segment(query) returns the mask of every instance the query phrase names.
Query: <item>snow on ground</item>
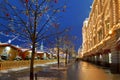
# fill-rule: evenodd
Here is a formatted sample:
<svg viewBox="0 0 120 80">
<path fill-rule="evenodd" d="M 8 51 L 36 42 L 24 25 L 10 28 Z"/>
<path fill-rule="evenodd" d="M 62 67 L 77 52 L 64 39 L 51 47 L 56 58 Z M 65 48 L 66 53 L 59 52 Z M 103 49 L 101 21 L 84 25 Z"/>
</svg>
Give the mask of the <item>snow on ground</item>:
<svg viewBox="0 0 120 80">
<path fill-rule="evenodd" d="M 8 73 L 10 71 L 17 71 L 25 69 L 28 69 L 30 67 L 20 67 L 18 68 L 14 68 L 5 70 L 1 70 L 0 73 Z M 42 64 L 38 64 L 34 65 L 34 67 L 41 66 L 46 66 L 50 64 L 56 64 L 58 62 L 47 62 L 49 63 Z"/>
<path fill-rule="evenodd" d="M 46 77 L 37 77 L 37 80 L 58 80 L 58 78 L 54 78 Z M 17 80 L 29 80 L 29 77 L 20 77 L 22 78 L 18 78 Z"/>
</svg>

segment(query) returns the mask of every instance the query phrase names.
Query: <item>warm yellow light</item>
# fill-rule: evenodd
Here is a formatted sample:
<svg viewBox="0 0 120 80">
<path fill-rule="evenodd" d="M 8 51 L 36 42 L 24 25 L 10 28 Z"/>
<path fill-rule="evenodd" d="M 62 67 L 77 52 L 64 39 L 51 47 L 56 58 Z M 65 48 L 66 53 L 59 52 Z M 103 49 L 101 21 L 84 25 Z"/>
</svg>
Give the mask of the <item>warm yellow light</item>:
<svg viewBox="0 0 120 80">
<path fill-rule="evenodd" d="M 101 41 L 101 44 L 103 44 L 103 41 Z"/>
<path fill-rule="evenodd" d="M 112 34 L 113 33 L 111 29 L 109 32 L 109 34 Z"/>
</svg>

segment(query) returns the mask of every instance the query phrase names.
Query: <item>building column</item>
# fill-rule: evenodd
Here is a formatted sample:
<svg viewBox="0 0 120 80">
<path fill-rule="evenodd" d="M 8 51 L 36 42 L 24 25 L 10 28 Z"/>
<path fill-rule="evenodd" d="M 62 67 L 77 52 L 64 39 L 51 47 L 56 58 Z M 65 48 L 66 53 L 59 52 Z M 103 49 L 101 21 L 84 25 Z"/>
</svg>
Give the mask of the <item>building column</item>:
<svg viewBox="0 0 120 80">
<path fill-rule="evenodd" d="M 117 14 L 118 16 L 117 15 L 118 19 L 118 22 L 120 22 L 120 0 L 117 0 L 117 12 L 118 10 Z"/>
<path fill-rule="evenodd" d="M 112 2 L 112 11 L 113 21 L 113 25 L 117 23 L 117 0 L 111 0 Z"/>
</svg>

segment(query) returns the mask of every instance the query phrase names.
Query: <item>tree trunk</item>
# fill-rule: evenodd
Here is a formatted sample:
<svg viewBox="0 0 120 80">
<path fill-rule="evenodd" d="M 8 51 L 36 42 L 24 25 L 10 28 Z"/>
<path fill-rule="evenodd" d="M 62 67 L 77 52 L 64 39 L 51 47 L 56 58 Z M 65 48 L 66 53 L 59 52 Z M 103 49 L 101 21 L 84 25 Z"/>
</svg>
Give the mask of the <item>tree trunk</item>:
<svg viewBox="0 0 120 80">
<path fill-rule="evenodd" d="M 30 80 L 34 80 L 34 62 L 35 50 L 35 42 L 33 42 L 33 43 L 32 47 L 33 45 L 32 50 L 32 56 L 30 64 Z"/>
<path fill-rule="evenodd" d="M 59 47 L 57 45 L 57 55 L 58 67 L 59 69 Z"/>
<path fill-rule="evenodd" d="M 37 21 L 37 11 L 35 11 L 34 26 L 34 31 L 31 37 L 32 37 L 32 56 L 30 66 L 30 80 L 34 80 L 34 60 L 35 54 L 36 42 L 36 33 Z"/>
<path fill-rule="evenodd" d="M 65 65 L 67 65 L 67 60 L 68 50 L 66 50 L 66 54 L 65 61 Z"/>
</svg>

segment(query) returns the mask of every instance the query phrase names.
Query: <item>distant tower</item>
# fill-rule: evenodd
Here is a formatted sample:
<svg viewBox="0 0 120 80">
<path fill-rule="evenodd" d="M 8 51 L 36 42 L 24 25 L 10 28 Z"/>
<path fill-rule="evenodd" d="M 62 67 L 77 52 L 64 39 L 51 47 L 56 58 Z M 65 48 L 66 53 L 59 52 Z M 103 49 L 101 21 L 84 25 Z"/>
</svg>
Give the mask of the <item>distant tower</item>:
<svg viewBox="0 0 120 80">
<path fill-rule="evenodd" d="M 43 48 L 44 48 L 43 41 L 41 43 L 40 50 L 43 51 L 44 51 Z"/>
</svg>

